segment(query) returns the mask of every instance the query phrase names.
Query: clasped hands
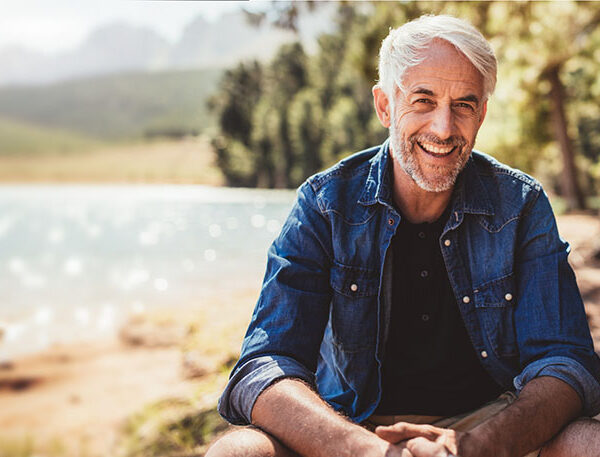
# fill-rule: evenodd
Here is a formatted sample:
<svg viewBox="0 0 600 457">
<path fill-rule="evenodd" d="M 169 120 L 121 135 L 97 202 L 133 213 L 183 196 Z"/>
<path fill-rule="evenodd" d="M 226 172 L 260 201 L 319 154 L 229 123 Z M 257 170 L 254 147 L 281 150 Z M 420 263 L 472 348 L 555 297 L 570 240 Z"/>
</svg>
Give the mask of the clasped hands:
<svg viewBox="0 0 600 457">
<path fill-rule="evenodd" d="M 432 425 L 422 424 L 413 424 L 404 422 L 400 422 L 393 425 L 387 426 L 378 426 L 375 430 L 376 435 L 389 443 L 402 445 L 410 454 L 403 453 L 401 457 L 450 457 L 458 455 L 458 443 L 464 433 L 455 431 L 450 429 L 439 428 Z"/>
</svg>

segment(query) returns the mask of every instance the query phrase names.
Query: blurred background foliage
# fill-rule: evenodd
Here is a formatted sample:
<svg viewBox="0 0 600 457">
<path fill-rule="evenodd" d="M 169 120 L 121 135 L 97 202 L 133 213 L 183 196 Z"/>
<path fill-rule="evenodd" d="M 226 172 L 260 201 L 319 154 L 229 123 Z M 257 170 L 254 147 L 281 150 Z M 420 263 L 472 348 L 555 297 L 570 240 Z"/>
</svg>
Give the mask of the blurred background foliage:
<svg viewBox="0 0 600 457">
<path fill-rule="evenodd" d="M 596 196 L 600 187 L 600 34 L 600 4 L 592 2 L 408 2 L 340 3 L 337 15 L 337 32 L 320 36 L 317 53 L 307 54 L 299 44 L 284 45 L 270 63 L 244 62 L 226 71 L 208 105 L 218 124 L 212 139 L 218 164 L 230 186 L 296 187 L 309 175 L 335 163 L 346 155 L 381 142 L 387 137 L 372 109 L 371 87 L 377 80 L 376 68 L 379 45 L 390 29 L 424 14 L 450 14 L 467 19 L 480 29 L 493 45 L 499 62 L 498 86 L 488 108 L 488 116 L 480 133 L 476 147 L 492 154 L 502 161 L 540 177 L 550 190 L 564 196 L 568 209 L 579 209 L 586 205 L 585 196 Z M 295 20 L 308 4 L 288 2 L 279 6 L 278 23 L 293 29 Z M 317 1 L 309 7 L 318 7 Z"/>
<path fill-rule="evenodd" d="M 223 55 L 237 50 L 268 24 L 285 29 L 286 41 L 265 34 L 267 44 L 284 43 L 270 58 L 236 60 L 224 67 L 213 59 L 193 68 L 168 67 L 159 71 L 130 70 L 125 72 L 74 77 L 40 84 L 15 83 L 0 85 L 0 180 L 43 181 L 178 182 L 270 188 L 295 188 L 308 176 L 327 167 L 349 154 L 382 142 L 388 133 L 378 123 L 372 104 L 371 88 L 376 81 L 379 45 L 390 29 L 425 14 L 450 14 L 470 20 L 491 41 L 499 61 L 498 85 L 489 107 L 476 147 L 539 178 L 550 192 L 563 198 L 565 210 L 599 205 L 600 170 L 600 3 L 571 1 L 551 2 L 298 2 L 266 2 L 261 9 L 239 13 L 228 40 L 244 29 L 243 37 L 225 49 Z M 302 39 L 300 23 L 313 20 L 321 10 L 337 24 L 308 45 Z M 162 143 L 155 154 L 140 163 L 139 146 L 151 141 Z M 208 30 L 202 20 L 189 26 L 198 33 Z M 202 43 L 189 52 L 194 55 L 213 48 Z M 212 32 L 221 34 L 222 22 Z M 189 148 L 197 148 L 197 154 L 189 154 Z M 269 47 L 263 42 L 257 48 Z"/>
</svg>

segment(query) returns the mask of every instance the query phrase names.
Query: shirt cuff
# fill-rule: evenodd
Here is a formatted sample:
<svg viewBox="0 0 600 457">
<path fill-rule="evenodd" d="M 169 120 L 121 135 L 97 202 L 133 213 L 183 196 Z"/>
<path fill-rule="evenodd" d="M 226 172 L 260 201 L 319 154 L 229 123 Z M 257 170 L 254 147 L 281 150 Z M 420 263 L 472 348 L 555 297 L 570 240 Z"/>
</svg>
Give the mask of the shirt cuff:
<svg viewBox="0 0 600 457">
<path fill-rule="evenodd" d="M 537 377 L 545 376 L 549 376 L 557 378 L 569 384 L 578 394 L 582 400 L 583 408 L 583 415 L 591 417 L 597 415 L 600 411 L 600 385 L 596 379 L 578 362 L 572 358 L 561 356 L 555 356 L 541 359 L 540 359 L 526 366 L 524 370 L 519 375 L 514 378 L 513 382 L 518 394 L 528 382 Z"/>
<path fill-rule="evenodd" d="M 284 356 L 261 356 L 249 360 L 235 370 L 219 400 L 218 410 L 222 417 L 234 425 L 247 425 L 251 423 L 251 413 L 255 402 L 259 395 L 276 380 L 284 378 L 298 378 L 314 386 L 314 374 L 308 370 L 294 359 Z"/>
</svg>

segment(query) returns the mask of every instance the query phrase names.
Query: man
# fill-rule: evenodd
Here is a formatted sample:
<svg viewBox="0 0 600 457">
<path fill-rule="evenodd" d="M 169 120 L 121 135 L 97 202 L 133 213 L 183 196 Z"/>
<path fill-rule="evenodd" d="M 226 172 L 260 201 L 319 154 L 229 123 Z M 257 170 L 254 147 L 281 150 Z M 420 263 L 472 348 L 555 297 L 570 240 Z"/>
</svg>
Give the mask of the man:
<svg viewBox="0 0 600 457">
<path fill-rule="evenodd" d="M 496 59 L 488 43 L 471 25 L 450 16 L 425 16 L 390 32 L 381 46 L 378 83 L 373 90 L 375 108 L 382 125 L 390 130 L 390 139 L 381 146 L 354 155 L 303 183 L 287 222 L 270 249 L 264 285 L 237 364 L 218 407 L 224 417 L 235 424 L 254 424 L 225 436 L 211 448 L 206 456 L 494 456 L 600 456 L 600 422 L 579 418 L 600 413 L 600 361 L 594 352 L 581 299 L 567 259 L 568 247 L 559 237 L 547 198 L 536 180 L 472 149 L 496 81 Z"/>
</svg>

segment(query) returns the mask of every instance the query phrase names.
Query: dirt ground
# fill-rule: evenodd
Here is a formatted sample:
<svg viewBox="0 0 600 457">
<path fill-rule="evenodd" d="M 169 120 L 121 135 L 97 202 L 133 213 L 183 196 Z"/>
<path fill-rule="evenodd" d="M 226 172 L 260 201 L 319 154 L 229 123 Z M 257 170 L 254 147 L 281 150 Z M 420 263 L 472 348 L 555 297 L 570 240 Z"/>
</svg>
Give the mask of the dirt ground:
<svg viewBox="0 0 600 457">
<path fill-rule="evenodd" d="M 181 379 L 181 351 L 177 348 L 157 348 L 127 347 L 116 341 L 102 341 L 91 343 L 54 347 L 43 353 L 17 361 L 13 370 L 0 371 L 0 435 L 4 438 L 22 439 L 28 436 L 32 436 L 36 445 L 46 448 L 58 440 L 67 450 L 64 454 L 77 455 L 110 455 L 109 451 L 114 446 L 119 425 L 131 414 L 150 402 L 167 397 L 190 397 L 194 392 L 194 382 Z"/>
<path fill-rule="evenodd" d="M 185 380 L 182 375 L 182 354 L 180 346 L 164 347 L 132 346 L 113 340 L 53 347 L 45 352 L 18 360 L 11 366 L 0 367 L 0 441 L 8 439 L 21 439 L 26 436 L 35 436 L 35 443 L 49 443 L 58 438 L 68 447 L 64 455 L 81 456 L 108 456 L 116 439 L 119 427 L 127 417 L 150 402 L 169 397 L 188 397 L 195 394 L 199 380 Z M 568 215 L 559 218 L 559 227 L 564 238 L 570 241 L 573 251 L 570 260 L 576 271 L 597 350 L 600 350 L 600 261 L 591 255 L 600 249 L 600 217 L 588 215 Z M 247 320 L 253 303 L 250 297 L 242 306 L 239 299 L 217 308 L 222 319 L 238 320 L 233 326 L 234 330 Z M 222 386 L 218 385 L 209 396 L 210 402 L 215 400 Z"/>
</svg>

